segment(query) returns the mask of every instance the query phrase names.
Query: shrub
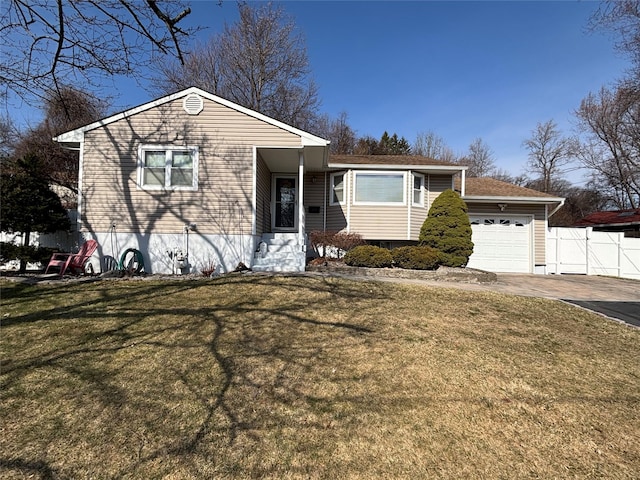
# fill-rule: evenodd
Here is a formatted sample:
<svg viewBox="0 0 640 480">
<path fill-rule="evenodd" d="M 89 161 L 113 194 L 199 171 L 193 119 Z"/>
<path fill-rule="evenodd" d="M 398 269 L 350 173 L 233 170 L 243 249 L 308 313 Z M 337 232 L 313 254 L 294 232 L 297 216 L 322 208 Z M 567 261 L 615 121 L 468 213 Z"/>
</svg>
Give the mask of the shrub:
<svg viewBox="0 0 640 480">
<path fill-rule="evenodd" d="M 366 243 L 360 234 L 354 233 L 338 232 L 333 236 L 332 241 L 332 245 L 338 249 L 347 252 L 356 247 L 365 245 Z"/>
<path fill-rule="evenodd" d="M 426 246 L 406 246 L 396 248 L 391 251 L 395 266 L 404 269 L 429 270 L 434 270 L 438 268 L 442 261 L 440 252 L 432 247 Z"/>
<path fill-rule="evenodd" d="M 380 268 L 392 266 L 393 258 L 391 252 L 387 249 L 369 245 L 362 245 L 354 248 L 347 252 L 344 258 L 345 263 L 350 266 L 367 267 Z"/>
<path fill-rule="evenodd" d="M 310 232 L 310 239 L 313 246 L 320 254 L 320 247 L 322 250 L 321 256 L 325 258 L 327 247 L 334 247 L 337 251 L 338 259 L 342 252 L 346 252 L 357 246 L 364 245 L 366 243 L 359 234 L 355 233 L 328 231 L 321 231 L 319 230 Z"/>
<path fill-rule="evenodd" d="M 465 266 L 473 250 L 472 234 L 466 204 L 457 193 L 450 189 L 440 194 L 434 201 L 429 210 L 428 216 L 422 226 L 419 238 L 421 244 L 434 248 L 440 251 L 442 255 L 442 265 L 454 267 Z"/>
</svg>

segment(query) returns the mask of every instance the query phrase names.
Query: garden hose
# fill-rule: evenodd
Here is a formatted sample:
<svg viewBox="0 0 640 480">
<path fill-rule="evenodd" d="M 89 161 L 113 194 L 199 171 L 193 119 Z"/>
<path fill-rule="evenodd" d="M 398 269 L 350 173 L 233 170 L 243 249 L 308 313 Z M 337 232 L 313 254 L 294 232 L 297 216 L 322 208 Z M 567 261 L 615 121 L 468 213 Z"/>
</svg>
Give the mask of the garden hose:
<svg viewBox="0 0 640 480">
<path fill-rule="evenodd" d="M 137 274 L 141 272 L 144 268 L 144 262 L 142 254 L 138 249 L 130 248 L 125 250 L 121 256 L 118 265 L 118 269 L 122 271 L 126 271 L 133 274 Z M 126 264 L 126 269 L 125 266 L 125 262 L 126 258 L 129 253 L 133 253 L 132 257 Z"/>
</svg>

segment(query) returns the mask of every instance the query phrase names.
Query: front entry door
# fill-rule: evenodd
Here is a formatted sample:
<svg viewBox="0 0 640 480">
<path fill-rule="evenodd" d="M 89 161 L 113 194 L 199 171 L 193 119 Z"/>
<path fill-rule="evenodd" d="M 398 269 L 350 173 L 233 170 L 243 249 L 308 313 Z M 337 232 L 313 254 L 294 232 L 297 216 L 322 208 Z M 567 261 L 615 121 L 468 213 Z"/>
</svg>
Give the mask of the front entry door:
<svg viewBox="0 0 640 480">
<path fill-rule="evenodd" d="M 275 211 L 273 216 L 274 230 L 284 230 L 295 231 L 297 228 L 297 177 L 293 176 L 275 176 L 273 188 L 274 195 L 273 202 Z"/>
</svg>

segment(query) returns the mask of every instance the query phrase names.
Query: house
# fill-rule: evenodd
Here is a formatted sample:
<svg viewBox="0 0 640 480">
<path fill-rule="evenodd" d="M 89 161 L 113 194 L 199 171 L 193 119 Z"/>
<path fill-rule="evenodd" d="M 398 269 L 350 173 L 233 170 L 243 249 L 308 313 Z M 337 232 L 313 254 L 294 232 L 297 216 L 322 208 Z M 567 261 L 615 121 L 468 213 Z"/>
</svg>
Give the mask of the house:
<svg viewBox="0 0 640 480">
<path fill-rule="evenodd" d="M 624 232 L 625 237 L 631 237 L 640 238 L 640 209 L 629 209 L 613 211 L 603 211 L 595 212 L 581 219 L 575 223 L 574 227 L 592 227 L 594 231 Z"/>
<path fill-rule="evenodd" d="M 308 252 L 308 232 L 315 230 L 342 230 L 361 234 L 368 241 L 390 247 L 415 242 L 432 201 L 443 191 L 454 186 L 454 178 L 461 177 L 461 194 L 477 214 L 482 241 L 475 248 L 491 250 L 493 241 L 499 256 L 506 228 L 485 236 L 485 224 L 506 225 L 506 219 L 527 231 L 528 256 L 522 267 L 525 271 L 544 271 L 544 229 L 548 217 L 562 200 L 504 184 L 490 184 L 466 191 L 465 167 L 418 156 L 329 156 L 329 141 L 287 125 L 196 88 L 190 88 L 60 135 L 55 140 L 80 152 L 78 227 L 84 237 L 97 239 L 101 246 L 100 257 L 113 263 L 122 252 L 132 248 L 141 251 L 147 273 L 196 273 L 215 264 L 220 272 L 228 272 L 243 264 L 257 270 L 304 271 Z"/>
</svg>

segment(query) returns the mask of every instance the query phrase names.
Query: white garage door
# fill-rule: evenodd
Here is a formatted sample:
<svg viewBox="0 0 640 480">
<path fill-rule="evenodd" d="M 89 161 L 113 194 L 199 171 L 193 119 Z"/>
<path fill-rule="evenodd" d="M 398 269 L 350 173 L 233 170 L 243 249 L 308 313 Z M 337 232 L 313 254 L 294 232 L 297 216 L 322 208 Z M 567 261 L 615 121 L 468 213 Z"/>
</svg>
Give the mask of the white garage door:
<svg viewBox="0 0 640 480">
<path fill-rule="evenodd" d="M 532 273 L 532 242 L 531 237 L 532 219 L 528 217 L 521 217 L 491 214 L 493 215 L 470 215 L 470 219 L 472 231 L 472 240 L 474 244 L 474 251 L 468 263 L 468 267 L 495 272 L 509 272 Z"/>
</svg>

